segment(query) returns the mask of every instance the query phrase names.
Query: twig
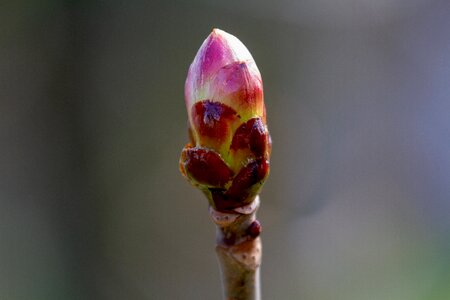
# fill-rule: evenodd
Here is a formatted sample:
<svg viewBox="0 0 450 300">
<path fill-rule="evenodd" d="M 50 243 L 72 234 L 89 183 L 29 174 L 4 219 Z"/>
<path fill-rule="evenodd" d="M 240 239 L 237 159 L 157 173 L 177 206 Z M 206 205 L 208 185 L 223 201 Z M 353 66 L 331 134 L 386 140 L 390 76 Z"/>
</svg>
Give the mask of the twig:
<svg viewBox="0 0 450 300">
<path fill-rule="evenodd" d="M 250 204 L 235 210 L 235 213 L 221 213 L 210 206 L 210 214 L 217 227 L 216 238 L 217 236 L 217 243 L 216 250 L 220 265 L 222 276 L 222 281 L 224 293 L 224 299 L 232 300 L 260 300 L 260 287 L 259 268 L 261 261 L 262 248 L 260 235 L 261 227 L 259 223 L 256 219 L 256 212 L 259 206 L 259 195 L 255 200 Z"/>
<path fill-rule="evenodd" d="M 180 160 L 180 171 L 191 184 L 203 191 L 209 201 L 211 216 L 217 227 L 217 243 L 216 250 L 221 269 L 225 300 L 260 300 L 259 267 L 261 263 L 261 225 L 256 219 L 256 212 L 259 206 L 259 192 L 269 173 L 269 160 L 271 149 L 271 141 L 267 126 L 261 75 L 249 51 L 237 38 L 219 29 L 213 29 L 198 51 L 189 69 L 185 85 L 185 99 L 189 122 L 189 132 L 190 142 L 183 149 Z"/>
</svg>

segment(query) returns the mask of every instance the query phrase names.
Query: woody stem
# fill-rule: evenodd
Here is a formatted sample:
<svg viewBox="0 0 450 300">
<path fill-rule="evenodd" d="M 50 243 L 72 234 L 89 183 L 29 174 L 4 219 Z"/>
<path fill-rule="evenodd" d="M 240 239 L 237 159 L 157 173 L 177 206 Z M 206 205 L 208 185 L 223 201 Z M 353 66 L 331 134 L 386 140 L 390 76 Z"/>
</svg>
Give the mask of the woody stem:
<svg viewBox="0 0 450 300">
<path fill-rule="evenodd" d="M 243 207 L 237 208 L 231 213 L 225 213 L 217 211 L 210 206 L 210 214 L 217 227 L 216 235 L 217 239 L 217 243 L 216 250 L 220 266 L 225 300 L 261 300 L 260 287 L 259 268 L 261 261 L 261 253 L 262 247 L 259 235 L 261 231 L 261 227 L 259 223 L 256 219 L 256 214 L 259 204 L 259 196 L 252 203 Z"/>
</svg>

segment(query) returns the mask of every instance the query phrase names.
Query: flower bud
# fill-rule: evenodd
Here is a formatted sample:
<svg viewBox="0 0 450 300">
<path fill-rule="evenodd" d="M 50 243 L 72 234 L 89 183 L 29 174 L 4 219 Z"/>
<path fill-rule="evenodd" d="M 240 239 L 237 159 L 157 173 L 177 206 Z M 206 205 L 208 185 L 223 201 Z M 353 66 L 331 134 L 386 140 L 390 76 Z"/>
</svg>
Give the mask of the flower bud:
<svg viewBox="0 0 450 300">
<path fill-rule="evenodd" d="M 220 210 L 227 210 L 242 206 L 252 201 L 259 191 L 261 186 L 268 174 L 271 142 L 266 123 L 262 81 L 260 73 L 249 51 L 237 38 L 219 29 L 214 29 L 199 49 L 189 69 L 185 87 L 185 101 L 188 113 L 191 143 L 186 146 L 182 153 L 180 164 L 181 172 L 190 182 L 204 191 L 214 206 Z"/>
</svg>

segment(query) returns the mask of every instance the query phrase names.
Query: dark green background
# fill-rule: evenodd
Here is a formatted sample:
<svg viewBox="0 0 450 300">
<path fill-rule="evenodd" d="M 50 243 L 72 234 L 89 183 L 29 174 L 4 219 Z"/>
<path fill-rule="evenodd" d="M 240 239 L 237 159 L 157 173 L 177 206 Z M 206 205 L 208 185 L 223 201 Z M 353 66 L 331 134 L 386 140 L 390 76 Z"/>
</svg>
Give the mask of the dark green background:
<svg viewBox="0 0 450 300">
<path fill-rule="evenodd" d="M 13 1 L 0 3 L 0 300 L 144 299 L 219 299 L 221 291 L 218 267 L 214 252 L 214 227 L 208 216 L 206 199 L 183 179 L 178 170 L 178 156 L 187 139 L 183 86 L 188 67 L 201 43 L 214 26 L 236 35 L 251 51 L 263 76 L 269 126 L 273 141 L 272 172 L 261 196 L 260 219 L 264 227 L 263 238 L 262 292 L 265 299 L 340 300 L 441 300 L 450 299 L 450 6 L 448 1 L 403 0 L 237 1 Z"/>
</svg>

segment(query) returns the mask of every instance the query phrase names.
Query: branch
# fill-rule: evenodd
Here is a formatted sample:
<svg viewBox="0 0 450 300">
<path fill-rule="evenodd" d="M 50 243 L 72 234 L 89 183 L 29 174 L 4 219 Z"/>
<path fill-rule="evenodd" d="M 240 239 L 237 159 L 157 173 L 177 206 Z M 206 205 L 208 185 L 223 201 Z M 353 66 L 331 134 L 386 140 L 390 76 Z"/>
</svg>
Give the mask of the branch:
<svg viewBox="0 0 450 300">
<path fill-rule="evenodd" d="M 259 195 L 251 204 L 238 208 L 234 209 L 234 213 L 226 213 L 220 212 L 211 207 L 209 208 L 210 214 L 217 227 L 216 235 L 217 239 L 216 251 L 220 264 L 224 294 L 224 299 L 231 300 L 260 300 L 260 291 L 259 268 L 261 261 L 262 247 L 260 238 L 261 228 L 259 223 L 256 219 L 256 212 L 259 206 Z"/>
</svg>

